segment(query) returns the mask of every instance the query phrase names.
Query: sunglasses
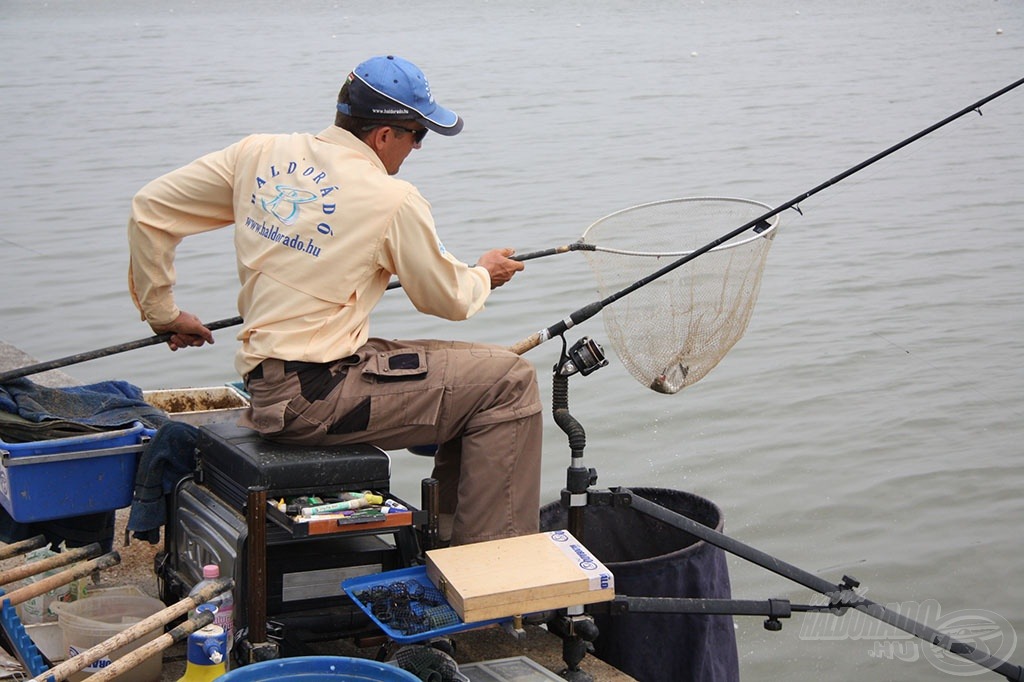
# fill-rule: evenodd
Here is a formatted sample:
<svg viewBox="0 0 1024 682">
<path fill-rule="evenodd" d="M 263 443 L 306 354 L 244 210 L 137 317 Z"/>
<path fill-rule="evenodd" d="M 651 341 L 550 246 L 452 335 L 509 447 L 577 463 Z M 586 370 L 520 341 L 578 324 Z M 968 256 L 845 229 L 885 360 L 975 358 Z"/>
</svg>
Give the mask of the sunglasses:
<svg viewBox="0 0 1024 682">
<path fill-rule="evenodd" d="M 367 131 L 382 127 L 388 127 L 409 133 L 413 136 L 414 142 L 418 144 L 422 142 L 428 132 L 428 128 L 413 129 L 398 125 L 392 124 L 388 124 L 384 125 L 367 126 L 361 130 Z"/>
</svg>

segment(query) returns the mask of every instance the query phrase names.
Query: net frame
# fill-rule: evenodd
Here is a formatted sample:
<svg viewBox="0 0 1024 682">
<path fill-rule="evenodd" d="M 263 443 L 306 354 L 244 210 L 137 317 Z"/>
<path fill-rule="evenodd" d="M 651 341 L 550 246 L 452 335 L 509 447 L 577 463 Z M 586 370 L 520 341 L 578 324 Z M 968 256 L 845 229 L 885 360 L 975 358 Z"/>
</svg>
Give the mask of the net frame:
<svg viewBox="0 0 1024 682">
<path fill-rule="evenodd" d="M 673 394 L 706 376 L 743 335 L 753 314 L 768 251 L 781 222 L 777 214 L 642 287 L 602 310 L 605 330 L 623 365 L 639 382 L 660 393 Z M 716 237 L 765 214 L 771 208 L 761 202 L 729 197 L 688 197 L 647 203 L 629 207 L 603 217 L 588 227 L 578 241 L 589 245 L 584 253 L 603 298 L 714 241 Z"/>
</svg>

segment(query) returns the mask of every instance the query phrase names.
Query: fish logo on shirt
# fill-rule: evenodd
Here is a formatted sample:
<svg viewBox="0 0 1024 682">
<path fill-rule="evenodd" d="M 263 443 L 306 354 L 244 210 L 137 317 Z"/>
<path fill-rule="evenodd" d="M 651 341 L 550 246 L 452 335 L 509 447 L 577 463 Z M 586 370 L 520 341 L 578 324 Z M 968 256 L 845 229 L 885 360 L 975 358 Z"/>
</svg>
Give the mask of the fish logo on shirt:
<svg viewBox="0 0 1024 682">
<path fill-rule="evenodd" d="M 266 198 L 260 199 L 263 210 L 275 216 L 286 226 L 292 226 L 298 219 L 301 205 L 314 201 L 319 197 L 316 193 L 282 184 L 275 185 L 276 196 L 268 201 Z"/>
</svg>

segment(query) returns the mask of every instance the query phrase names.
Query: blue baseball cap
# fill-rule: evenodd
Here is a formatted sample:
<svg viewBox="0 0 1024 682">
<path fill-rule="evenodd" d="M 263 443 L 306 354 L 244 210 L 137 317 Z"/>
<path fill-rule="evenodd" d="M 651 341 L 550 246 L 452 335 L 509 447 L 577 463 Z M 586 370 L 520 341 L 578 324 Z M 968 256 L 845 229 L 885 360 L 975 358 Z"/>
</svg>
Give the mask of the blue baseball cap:
<svg viewBox="0 0 1024 682">
<path fill-rule="evenodd" d="M 399 57 L 388 55 L 368 59 L 357 66 L 348 76 L 349 103 L 337 103 L 337 110 L 343 114 L 360 118 L 383 120 L 415 120 L 430 130 L 448 136 L 456 135 L 463 129 L 463 120 L 452 111 L 438 105 L 433 98 L 428 81 L 420 69 L 410 62 Z"/>
</svg>

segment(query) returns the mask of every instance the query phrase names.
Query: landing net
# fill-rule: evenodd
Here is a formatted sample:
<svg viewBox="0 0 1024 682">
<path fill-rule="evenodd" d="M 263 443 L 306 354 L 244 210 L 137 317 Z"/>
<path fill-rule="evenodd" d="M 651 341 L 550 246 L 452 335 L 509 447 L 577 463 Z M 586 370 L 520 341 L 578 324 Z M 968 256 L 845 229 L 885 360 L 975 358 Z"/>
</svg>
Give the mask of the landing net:
<svg viewBox="0 0 1024 682">
<path fill-rule="evenodd" d="M 616 301 L 601 310 L 607 335 L 624 366 L 639 382 L 660 393 L 673 394 L 699 380 L 712 370 L 744 334 L 756 303 L 767 254 L 780 221 L 776 215 Z M 600 219 L 585 231 L 580 241 L 595 245 L 595 251 L 582 250 L 594 274 L 603 299 L 768 212 L 771 208 L 758 202 L 732 198 L 703 197 L 668 200 L 630 207 Z"/>
</svg>

